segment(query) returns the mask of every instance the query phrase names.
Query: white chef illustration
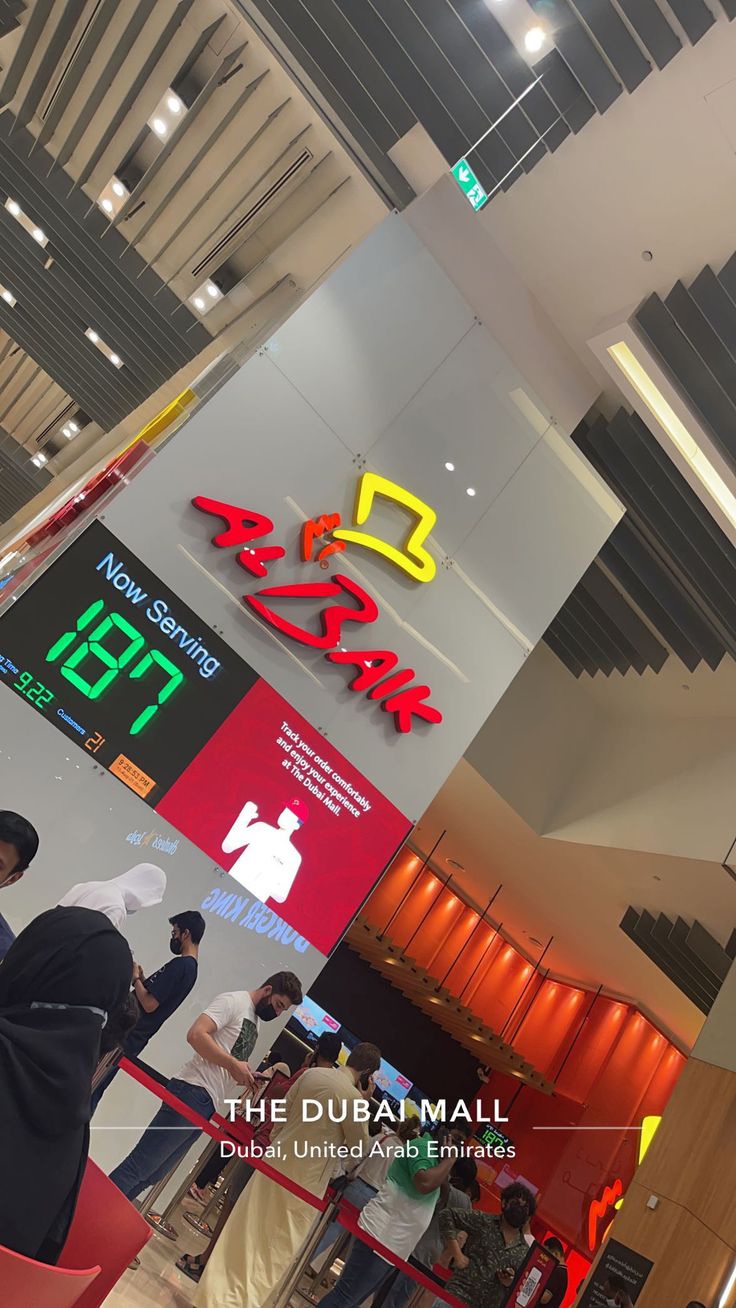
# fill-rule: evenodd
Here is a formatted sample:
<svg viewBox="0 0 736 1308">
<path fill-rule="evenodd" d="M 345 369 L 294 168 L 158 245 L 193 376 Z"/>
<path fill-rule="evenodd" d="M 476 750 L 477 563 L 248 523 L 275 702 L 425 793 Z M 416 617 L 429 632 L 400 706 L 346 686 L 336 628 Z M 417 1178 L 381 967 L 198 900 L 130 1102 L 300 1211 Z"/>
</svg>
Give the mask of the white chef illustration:
<svg viewBox="0 0 736 1308">
<path fill-rule="evenodd" d="M 292 843 L 292 837 L 306 823 L 309 813 L 307 804 L 301 798 L 293 798 L 278 816 L 276 827 L 255 819 L 259 816 L 257 804 L 252 801 L 247 801 L 222 843 L 221 850 L 227 854 L 242 849 L 240 856 L 230 870 L 230 874 L 264 904 L 269 898 L 281 904 L 287 899 L 302 862 L 302 855 Z"/>
</svg>

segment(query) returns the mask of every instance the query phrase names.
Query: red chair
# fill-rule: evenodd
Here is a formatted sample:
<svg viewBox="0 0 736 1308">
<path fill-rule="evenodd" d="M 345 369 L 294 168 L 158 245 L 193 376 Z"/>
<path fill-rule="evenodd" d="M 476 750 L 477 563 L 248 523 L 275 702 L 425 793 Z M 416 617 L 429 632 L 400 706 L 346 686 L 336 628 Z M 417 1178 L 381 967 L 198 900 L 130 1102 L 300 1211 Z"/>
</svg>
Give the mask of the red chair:
<svg viewBox="0 0 736 1308">
<path fill-rule="evenodd" d="M 134 1258 L 154 1233 L 145 1220 L 121 1192 L 92 1161 L 88 1160 L 73 1221 L 59 1264 L 63 1269 L 99 1263 L 101 1269 L 95 1281 L 73 1302 L 76 1308 L 99 1308 Z M 24 1308 L 38 1308 L 32 1298 L 25 1302 Z M 6 1303 L 0 1290 L 0 1300 L 6 1308 Z"/>
<path fill-rule="evenodd" d="M 82 1302 L 84 1294 L 89 1291 L 101 1271 L 99 1266 L 93 1266 L 85 1270 L 55 1267 L 40 1263 L 0 1246 L 0 1283 L 3 1308 L 74 1308 Z M 101 1303 L 100 1298 L 90 1302 Z"/>
</svg>

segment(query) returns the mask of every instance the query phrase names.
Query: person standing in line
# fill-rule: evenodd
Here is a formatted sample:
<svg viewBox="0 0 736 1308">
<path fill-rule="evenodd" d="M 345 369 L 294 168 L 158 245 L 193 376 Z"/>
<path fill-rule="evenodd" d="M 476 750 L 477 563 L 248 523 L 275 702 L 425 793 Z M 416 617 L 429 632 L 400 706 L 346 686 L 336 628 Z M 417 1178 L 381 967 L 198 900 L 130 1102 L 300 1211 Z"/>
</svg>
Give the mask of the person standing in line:
<svg viewBox="0 0 736 1308">
<path fill-rule="evenodd" d="M 477 1164 L 472 1157 L 460 1157 L 455 1161 L 448 1183 L 442 1187 L 439 1200 L 427 1229 L 416 1245 L 408 1261 L 427 1274 L 432 1274 L 432 1270 L 442 1255 L 444 1243 L 439 1224 L 441 1213 L 447 1207 L 463 1211 L 470 1211 L 472 1207 L 471 1195 L 477 1191 Z M 407 1274 L 399 1271 L 385 1301 L 385 1308 L 404 1308 L 416 1290 L 416 1282 Z"/>
<path fill-rule="evenodd" d="M 270 1308 L 315 1219 L 315 1208 L 260 1172 L 246 1186 L 208 1264 L 193 1302 L 200 1308 Z M 278 1153 L 270 1162 L 278 1171 L 318 1198 L 323 1198 L 334 1169 L 337 1148 L 347 1145 L 359 1157 L 367 1152 L 369 1135 L 360 1100 L 370 1100 L 374 1087 L 373 1076 L 380 1066 L 381 1054 L 374 1044 L 360 1043 L 352 1050 L 344 1067 L 306 1070 L 289 1092 L 286 1101 L 286 1122 L 274 1124 L 271 1139 Z"/>
<path fill-rule="evenodd" d="M 293 1085 L 312 1067 L 323 1069 L 334 1068 L 341 1046 L 340 1036 L 332 1032 L 325 1032 L 318 1037 L 315 1048 L 302 1067 L 290 1077 L 275 1074 L 257 1099 L 258 1104 L 264 1104 L 264 1114 L 262 1122 L 256 1125 L 252 1143 L 259 1149 L 266 1149 L 269 1145 L 274 1123 L 270 1111 L 274 1101 L 284 1099 Z M 226 1195 L 207 1250 L 201 1255 L 184 1254 L 177 1260 L 176 1267 L 195 1282 L 199 1281 L 238 1199 L 256 1171 L 246 1158 L 239 1158 L 228 1174 Z M 280 1069 L 285 1064 L 276 1064 Z"/>
<path fill-rule="evenodd" d="M 91 1084 L 106 1018 L 123 1003 L 130 987 L 133 963 L 129 945 L 104 915 L 90 910 L 54 908 L 40 915 L 21 932 L 0 966 L 0 1149 L 6 1183 L 0 1190 L 0 1244 L 28 1258 L 55 1265 L 71 1225 L 88 1155 Z"/>
<path fill-rule="evenodd" d="M 134 967 L 133 989 L 139 1009 L 139 1016 L 134 1028 L 126 1038 L 122 1046 L 122 1054 L 130 1059 L 138 1057 L 149 1041 L 181 1005 L 191 992 L 197 980 L 199 946 L 205 931 L 205 920 L 198 911 L 189 910 L 169 918 L 171 929 L 169 948 L 174 957 L 146 979 L 139 964 Z M 117 1065 L 97 1087 L 92 1100 L 93 1114 L 105 1091 L 118 1073 Z"/>
<path fill-rule="evenodd" d="M 103 881 L 94 881 L 75 884 L 58 903 L 60 907 L 73 906 L 84 907 L 103 912 L 116 927 L 122 931 L 128 916 L 142 909 L 156 906 L 163 900 L 167 883 L 166 875 L 162 868 L 149 863 L 140 863 L 114 879 Z"/>
<path fill-rule="evenodd" d="M 440 1215 L 440 1227 L 446 1250 L 453 1259 L 455 1271 L 447 1283 L 448 1291 L 474 1308 L 501 1308 L 507 1291 L 528 1255 L 528 1246 L 521 1232 L 536 1210 L 536 1201 L 530 1190 L 520 1182 L 509 1184 L 503 1191 L 500 1215 L 446 1208 Z M 457 1238 L 461 1231 L 468 1235 L 461 1250 Z"/>
<path fill-rule="evenodd" d="M 562 1242 L 556 1236 L 550 1236 L 544 1242 L 543 1246 L 555 1259 L 558 1265 L 554 1269 L 540 1301 L 543 1308 L 560 1308 L 567 1293 L 569 1281 Z"/>
<path fill-rule="evenodd" d="M 24 874 L 38 851 L 39 838 L 35 829 L 27 819 L 12 811 L 0 811 L 0 889 L 6 888 L 16 883 Z M 4 917 L 0 914 L 0 961 L 4 958 L 15 939 L 15 935 Z"/>
<path fill-rule="evenodd" d="M 194 1055 L 168 1084 L 170 1092 L 207 1120 L 216 1112 L 227 1113 L 227 1100 L 240 1097 L 239 1086 L 252 1091 L 257 1083 L 248 1062 L 258 1036 L 259 1020 L 270 1021 L 302 1002 L 301 982 L 292 972 L 278 972 L 255 990 L 219 994 L 189 1029 L 187 1039 Z M 129 1199 L 133 1200 L 163 1177 L 179 1163 L 200 1134 L 200 1130 L 170 1106 L 163 1104 L 131 1152 L 110 1174 L 110 1178 Z"/>
<path fill-rule="evenodd" d="M 357 1223 L 367 1234 L 406 1262 L 430 1224 L 441 1190 L 457 1160 L 457 1146 L 448 1144 L 449 1134 L 442 1128 L 435 1137 L 424 1135 L 411 1142 L 396 1156 L 389 1169 L 384 1186 L 361 1212 Z M 359 1308 L 366 1298 L 376 1293 L 392 1274 L 393 1265 L 360 1239 L 356 1239 L 342 1272 L 331 1291 L 320 1301 L 323 1308 Z"/>
</svg>

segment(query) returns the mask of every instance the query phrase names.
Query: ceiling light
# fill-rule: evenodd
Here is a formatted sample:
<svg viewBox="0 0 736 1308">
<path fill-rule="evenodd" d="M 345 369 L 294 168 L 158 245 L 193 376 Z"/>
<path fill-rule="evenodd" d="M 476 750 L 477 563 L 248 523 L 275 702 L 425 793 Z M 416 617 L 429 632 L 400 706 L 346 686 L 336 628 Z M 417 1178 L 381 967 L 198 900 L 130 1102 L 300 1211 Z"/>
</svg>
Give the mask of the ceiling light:
<svg viewBox="0 0 736 1308">
<path fill-rule="evenodd" d="M 213 306 L 223 298 L 223 293 L 219 286 L 211 279 L 209 279 L 194 291 L 190 297 L 190 301 L 195 308 L 202 314 L 208 313 Z"/>
<path fill-rule="evenodd" d="M 454 463 L 450 462 L 446 462 L 444 466 L 448 472 L 452 472 L 456 469 Z"/>
<path fill-rule="evenodd" d="M 96 331 L 88 328 L 85 334 L 92 343 L 98 343 L 100 338 Z"/>
<path fill-rule="evenodd" d="M 151 126 L 156 133 L 156 134 L 162 137 L 167 134 L 167 126 L 163 119 L 159 117 L 153 119 Z"/>
<path fill-rule="evenodd" d="M 115 195 L 122 199 L 125 195 L 125 188 L 123 184 L 118 180 L 114 180 L 112 183 L 112 189 Z"/>
<path fill-rule="evenodd" d="M 525 46 L 528 52 L 533 53 L 538 53 L 544 45 L 546 38 L 543 28 L 539 26 L 535 26 L 527 31 L 524 40 Z"/>
<path fill-rule="evenodd" d="M 172 93 L 167 98 L 166 103 L 168 108 L 171 113 L 178 114 L 181 112 L 183 106 L 181 101 L 178 96 Z"/>
<path fill-rule="evenodd" d="M 71 437 L 72 433 L 68 426 L 64 426 L 61 430 L 63 435 L 68 439 Z"/>
<path fill-rule="evenodd" d="M 203 298 L 195 295 L 193 302 L 198 309 L 202 310 L 206 308 L 206 304 Z"/>
<path fill-rule="evenodd" d="M 734 527 L 736 527 L 736 497 L 656 385 L 632 350 L 624 341 L 608 346 L 607 351 L 656 420 Z"/>
<path fill-rule="evenodd" d="M 34 239 L 40 244 L 44 243 L 47 239 L 42 229 L 38 227 L 34 227 L 32 233 Z"/>
<path fill-rule="evenodd" d="M 5 206 L 14 217 L 18 217 L 21 212 L 20 206 L 14 199 L 8 198 Z"/>
<path fill-rule="evenodd" d="M 45 246 L 48 241 L 46 234 L 22 209 L 18 202 L 13 199 L 9 198 L 5 200 L 5 208 L 13 216 L 29 235 L 31 235 L 40 245 Z"/>
<path fill-rule="evenodd" d="M 79 432 L 79 427 L 77 423 L 71 420 L 68 424 L 70 431 L 75 434 Z"/>
<path fill-rule="evenodd" d="M 113 212 L 113 205 L 112 201 L 108 198 L 104 198 L 101 202 L 101 206 L 106 212 L 111 213 Z"/>
<path fill-rule="evenodd" d="M 12 307 L 16 304 L 16 298 L 9 289 L 3 288 L 1 292 L 2 299 Z"/>
<path fill-rule="evenodd" d="M 48 460 L 46 455 L 39 451 L 36 455 L 32 457 L 32 462 L 35 466 L 39 468 L 46 464 Z"/>
<path fill-rule="evenodd" d="M 472 487 L 468 487 L 466 491 L 467 495 L 473 498 L 476 494 L 476 489 Z"/>
<path fill-rule="evenodd" d="M 210 297 L 214 298 L 218 298 L 221 293 L 219 289 L 213 281 L 209 281 L 206 286 L 207 293 Z"/>
<path fill-rule="evenodd" d="M 111 353 L 109 356 L 110 361 L 114 366 L 118 367 L 122 367 L 122 361 L 120 357 L 115 353 Z"/>
</svg>

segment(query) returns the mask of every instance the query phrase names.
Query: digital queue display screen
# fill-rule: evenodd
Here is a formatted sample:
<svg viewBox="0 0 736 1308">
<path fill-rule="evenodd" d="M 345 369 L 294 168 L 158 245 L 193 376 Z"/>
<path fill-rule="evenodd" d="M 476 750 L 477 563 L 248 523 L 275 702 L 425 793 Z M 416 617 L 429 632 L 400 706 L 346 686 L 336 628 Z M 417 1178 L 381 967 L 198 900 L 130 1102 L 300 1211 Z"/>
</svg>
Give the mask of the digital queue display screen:
<svg viewBox="0 0 736 1308">
<path fill-rule="evenodd" d="M 90 525 L 0 618 L 0 681 L 154 807 L 257 680 L 256 674 L 98 520 Z"/>
</svg>

